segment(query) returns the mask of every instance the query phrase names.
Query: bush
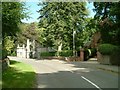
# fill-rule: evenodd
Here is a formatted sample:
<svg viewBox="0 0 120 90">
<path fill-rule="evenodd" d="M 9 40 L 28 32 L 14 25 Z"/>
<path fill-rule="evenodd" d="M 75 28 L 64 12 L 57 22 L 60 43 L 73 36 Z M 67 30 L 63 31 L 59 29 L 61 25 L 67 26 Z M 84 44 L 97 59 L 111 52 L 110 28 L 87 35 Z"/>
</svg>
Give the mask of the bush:
<svg viewBox="0 0 120 90">
<path fill-rule="evenodd" d="M 73 54 L 72 50 L 63 50 L 65 51 L 55 52 L 44 52 L 40 53 L 40 56 L 43 57 L 55 56 L 59 56 L 57 55 L 65 57 L 73 56 Z"/>
<path fill-rule="evenodd" d="M 96 48 L 92 48 L 90 49 L 91 51 L 91 57 L 93 57 L 97 55 L 98 54 L 96 54 L 97 52 Z"/>
<path fill-rule="evenodd" d="M 12 51 L 14 52 L 10 53 L 10 56 L 17 56 L 17 55 L 16 51 Z"/>
<path fill-rule="evenodd" d="M 120 65 L 120 47 L 117 47 L 113 52 L 110 58 L 110 60 L 111 64 L 116 65 Z"/>
<path fill-rule="evenodd" d="M 117 47 L 117 46 L 110 44 L 101 44 L 100 46 L 99 44 L 98 51 L 103 55 L 111 55 L 113 52 Z"/>
<path fill-rule="evenodd" d="M 2 52 L 0 50 L 0 54 L 1 52 L 2 54 L 2 60 L 6 58 L 7 58 L 7 50 L 3 49 L 2 48 Z"/>
<path fill-rule="evenodd" d="M 55 56 L 55 53 L 57 52 L 43 52 L 41 53 L 40 54 L 41 58 L 42 57 Z"/>
<path fill-rule="evenodd" d="M 71 50 L 66 50 L 59 52 L 59 55 L 62 56 L 66 57 L 73 56 L 73 51 Z"/>
</svg>

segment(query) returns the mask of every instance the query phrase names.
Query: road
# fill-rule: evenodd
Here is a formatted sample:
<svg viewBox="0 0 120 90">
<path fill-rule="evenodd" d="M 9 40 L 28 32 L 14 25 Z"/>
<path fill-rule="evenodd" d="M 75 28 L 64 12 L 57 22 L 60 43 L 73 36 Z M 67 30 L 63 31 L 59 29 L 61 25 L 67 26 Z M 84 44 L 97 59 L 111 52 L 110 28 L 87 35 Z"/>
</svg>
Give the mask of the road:
<svg viewBox="0 0 120 90">
<path fill-rule="evenodd" d="M 118 88 L 118 74 L 102 70 L 94 68 L 94 66 L 92 67 L 91 68 L 88 64 L 90 63 L 72 62 L 68 62 L 57 60 L 41 60 L 27 59 L 23 59 L 14 57 L 10 57 L 11 60 L 15 60 L 27 63 L 33 66 L 37 75 L 37 87 L 40 88 L 96 88 L 96 90 L 103 90 L 103 88 Z M 89 67 L 86 66 L 88 65 Z"/>
</svg>

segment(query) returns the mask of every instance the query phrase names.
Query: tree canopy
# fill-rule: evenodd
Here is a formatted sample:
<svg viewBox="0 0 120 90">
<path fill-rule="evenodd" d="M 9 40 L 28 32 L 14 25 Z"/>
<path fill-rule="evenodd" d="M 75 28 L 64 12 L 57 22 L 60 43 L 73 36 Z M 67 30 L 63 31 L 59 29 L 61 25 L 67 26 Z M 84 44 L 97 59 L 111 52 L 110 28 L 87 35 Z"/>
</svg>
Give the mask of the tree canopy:
<svg viewBox="0 0 120 90">
<path fill-rule="evenodd" d="M 119 27 L 120 23 L 120 8 L 119 10 L 120 6 L 120 2 L 104 2 L 106 3 L 98 2 L 94 2 L 95 9 L 93 10 L 97 13 L 96 14 L 94 19 L 97 19 L 99 22 L 99 27 L 98 27 L 102 35 L 102 42 L 105 43 L 110 43 L 118 45 L 120 45 L 120 25 Z"/>
<path fill-rule="evenodd" d="M 42 2 L 43 8 L 38 11 L 40 13 L 40 17 L 38 18 L 40 18 L 39 25 L 40 28 L 44 28 L 44 33 L 43 38 L 44 36 L 44 40 L 43 42 L 45 46 L 55 46 L 57 50 L 58 46 L 62 45 L 63 48 L 61 49 L 72 49 L 73 47 L 73 31 L 76 31 L 79 35 L 80 33 L 81 32 L 83 27 L 83 23 L 88 13 L 88 12 L 85 6 L 87 4 L 84 2 L 54 2 L 50 3 L 46 2 L 47 3 L 43 3 Z M 40 6 L 41 4 L 41 3 L 39 4 Z M 79 42 L 77 39 L 76 40 Z"/>
<path fill-rule="evenodd" d="M 15 35 L 18 30 L 19 32 L 19 24 L 21 23 L 21 19 L 24 19 L 25 18 L 27 13 L 24 12 L 25 9 L 24 4 L 25 3 L 15 2 L 2 2 L 2 34 L 4 39 L 5 35 L 10 36 L 14 36 Z"/>
<path fill-rule="evenodd" d="M 6 56 L 7 55 L 8 52 L 11 52 L 9 51 L 13 48 L 14 44 L 14 37 L 16 37 L 17 32 L 21 31 L 20 30 L 19 25 L 22 23 L 21 20 L 27 17 L 27 13 L 23 12 L 27 9 L 23 6 L 26 4 L 19 2 L 3 2 L 1 3 L 2 7 L 2 48 L 3 54 L 6 54 L 6 55 L 2 55 L 2 56 Z M 3 52 L 6 51 L 6 53 Z"/>
</svg>

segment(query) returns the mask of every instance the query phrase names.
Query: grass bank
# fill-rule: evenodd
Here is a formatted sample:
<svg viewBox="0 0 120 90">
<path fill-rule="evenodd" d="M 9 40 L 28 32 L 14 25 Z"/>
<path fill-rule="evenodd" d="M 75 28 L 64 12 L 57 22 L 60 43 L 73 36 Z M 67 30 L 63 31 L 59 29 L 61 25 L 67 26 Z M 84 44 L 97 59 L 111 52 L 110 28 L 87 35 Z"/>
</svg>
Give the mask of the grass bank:
<svg viewBox="0 0 120 90">
<path fill-rule="evenodd" d="M 10 60 L 10 67 L 2 73 L 2 88 L 34 88 L 36 83 L 35 77 L 35 73 L 33 69 L 30 65 L 25 64 L 21 62 L 13 61 L 15 60 Z"/>
</svg>

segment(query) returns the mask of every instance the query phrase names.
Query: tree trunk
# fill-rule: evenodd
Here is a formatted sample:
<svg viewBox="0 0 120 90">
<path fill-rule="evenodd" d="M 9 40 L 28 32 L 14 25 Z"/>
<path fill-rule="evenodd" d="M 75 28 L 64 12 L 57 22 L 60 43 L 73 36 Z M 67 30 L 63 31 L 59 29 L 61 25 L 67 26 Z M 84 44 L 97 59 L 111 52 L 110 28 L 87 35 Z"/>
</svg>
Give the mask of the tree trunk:
<svg viewBox="0 0 120 90">
<path fill-rule="evenodd" d="M 59 57 L 60 56 L 59 53 L 62 49 L 62 43 L 58 44 L 57 56 Z"/>
</svg>

